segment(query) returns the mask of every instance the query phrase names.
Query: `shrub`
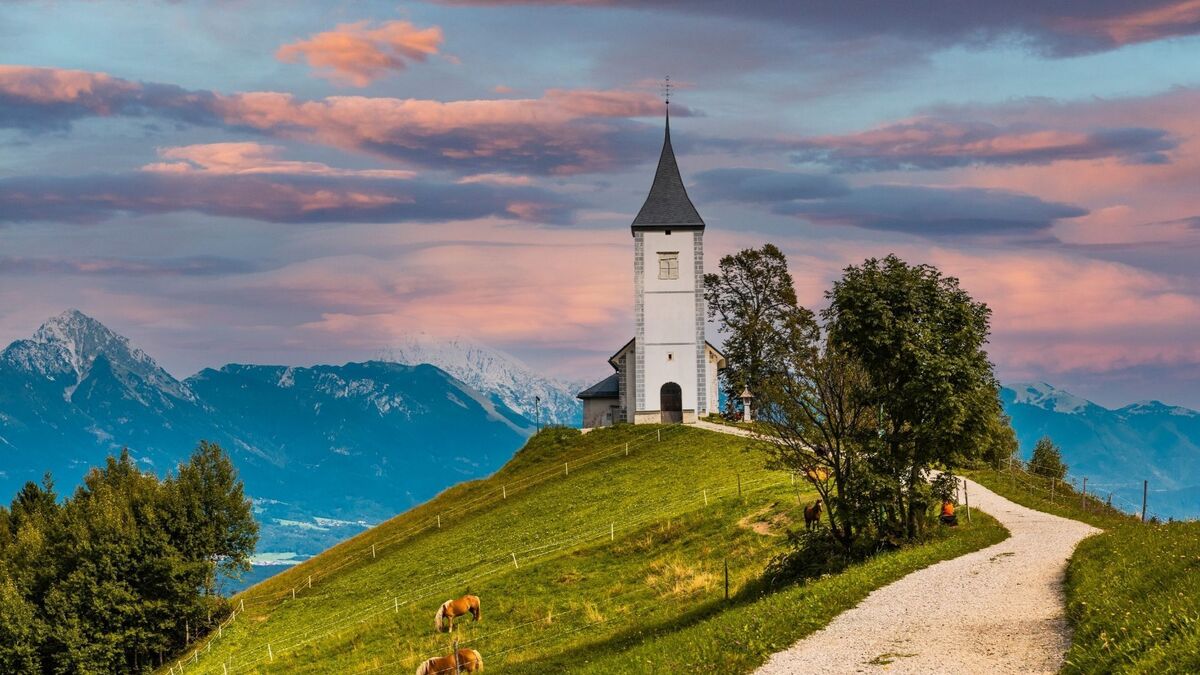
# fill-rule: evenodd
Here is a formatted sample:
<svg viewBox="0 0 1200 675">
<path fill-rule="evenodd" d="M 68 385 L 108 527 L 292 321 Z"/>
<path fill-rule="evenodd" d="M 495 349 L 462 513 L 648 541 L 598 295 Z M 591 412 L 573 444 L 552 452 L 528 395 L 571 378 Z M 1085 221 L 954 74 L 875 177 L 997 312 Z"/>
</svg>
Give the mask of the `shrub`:
<svg viewBox="0 0 1200 675">
<path fill-rule="evenodd" d="M 1037 441 L 1029 465 L 1030 472 L 1048 478 L 1063 480 L 1067 474 L 1068 468 L 1062 459 L 1061 451 L 1047 435 Z"/>
</svg>

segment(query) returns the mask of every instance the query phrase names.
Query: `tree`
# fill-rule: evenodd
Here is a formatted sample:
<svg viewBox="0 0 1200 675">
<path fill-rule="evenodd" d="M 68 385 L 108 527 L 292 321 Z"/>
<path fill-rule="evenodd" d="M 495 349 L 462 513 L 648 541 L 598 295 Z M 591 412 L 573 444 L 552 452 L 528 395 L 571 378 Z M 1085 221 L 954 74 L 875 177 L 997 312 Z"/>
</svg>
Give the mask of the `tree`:
<svg viewBox="0 0 1200 675">
<path fill-rule="evenodd" d="M 724 352 L 728 364 L 722 375 L 727 399 L 733 401 L 746 386 L 754 393 L 760 410 L 769 402 L 764 396 L 764 383 L 770 375 L 784 370 L 789 348 L 813 342 L 817 329 L 813 312 L 798 306 L 792 278 L 787 269 L 786 256 L 775 246 L 768 243 L 760 249 L 748 249 L 721 258 L 718 274 L 705 274 L 705 297 L 710 318 L 719 318 L 719 330 L 724 336 Z"/>
<path fill-rule="evenodd" d="M 826 507 L 832 536 L 849 553 L 861 532 L 871 524 L 871 484 L 867 456 L 875 421 L 870 400 L 868 375 L 856 361 L 832 347 L 816 348 L 808 344 L 794 344 L 786 354 L 785 369 L 771 374 L 764 383 L 764 390 L 773 404 L 760 411 L 759 420 L 771 430 L 765 437 L 769 443 L 770 467 L 791 470 L 815 487 Z"/>
<path fill-rule="evenodd" d="M 179 466 L 177 476 L 168 479 L 167 484 L 176 528 L 173 534 L 182 544 L 181 549 L 190 559 L 208 561 L 221 571 L 235 573 L 249 569 L 251 555 L 257 540 L 258 526 L 253 517 L 251 503 L 245 496 L 243 486 L 232 463 L 218 444 L 201 441 L 187 463 Z"/>
<path fill-rule="evenodd" d="M 1062 481 L 1067 474 L 1068 468 L 1063 461 L 1061 452 L 1057 445 L 1047 436 L 1043 436 L 1036 442 L 1029 464 L 1030 473 Z"/>
<path fill-rule="evenodd" d="M 869 403 L 879 410 L 881 452 L 872 456 L 874 470 L 889 478 L 892 501 L 885 509 L 887 524 L 903 537 L 916 537 L 932 499 L 925 477 L 935 463 L 949 467 L 979 455 L 981 443 L 1000 411 L 997 382 L 984 348 L 989 332 L 990 309 L 972 299 L 953 277 L 944 277 L 936 268 L 926 265 L 911 266 L 891 254 L 883 260 L 868 259 L 861 266 L 850 266 L 827 294 L 830 304 L 823 314 L 831 345 L 861 363 L 870 381 Z"/>
</svg>

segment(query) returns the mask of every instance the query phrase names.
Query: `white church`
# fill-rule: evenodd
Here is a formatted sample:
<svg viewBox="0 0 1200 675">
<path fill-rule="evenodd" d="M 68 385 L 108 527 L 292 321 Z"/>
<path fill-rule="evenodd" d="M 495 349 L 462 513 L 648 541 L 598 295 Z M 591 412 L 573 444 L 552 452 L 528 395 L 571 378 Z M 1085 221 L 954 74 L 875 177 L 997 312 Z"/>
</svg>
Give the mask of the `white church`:
<svg viewBox="0 0 1200 675">
<path fill-rule="evenodd" d="M 671 144 L 668 113 L 663 147 L 650 191 L 631 227 L 634 246 L 634 336 L 608 360 L 615 373 L 577 395 L 584 402 L 583 427 L 607 426 L 620 422 L 645 423 L 692 423 L 712 412 L 719 412 L 718 371 L 725 367 L 725 357 L 705 339 L 706 308 L 703 290 L 703 238 L 705 225 L 685 190 Z"/>
</svg>

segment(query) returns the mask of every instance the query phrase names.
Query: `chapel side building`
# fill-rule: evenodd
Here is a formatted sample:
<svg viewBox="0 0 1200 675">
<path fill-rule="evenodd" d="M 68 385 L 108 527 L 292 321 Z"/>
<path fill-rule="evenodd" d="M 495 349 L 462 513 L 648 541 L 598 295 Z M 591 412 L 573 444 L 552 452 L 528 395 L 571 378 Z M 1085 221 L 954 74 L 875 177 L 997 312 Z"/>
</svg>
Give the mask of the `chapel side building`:
<svg viewBox="0 0 1200 675">
<path fill-rule="evenodd" d="M 686 193 L 671 143 L 668 113 L 662 150 L 650 192 L 631 226 L 634 243 L 634 337 L 608 360 L 615 373 L 577 395 L 584 403 L 583 427 L 606 426 L 620 422 L 647 423 L 692 423 L 711 412 L 718 412 L 718 371 L 726 366 L 724 356 L 705 339 L 706 308 L 703 291 L 703 239 L 705 224 Z"/>
</svg>

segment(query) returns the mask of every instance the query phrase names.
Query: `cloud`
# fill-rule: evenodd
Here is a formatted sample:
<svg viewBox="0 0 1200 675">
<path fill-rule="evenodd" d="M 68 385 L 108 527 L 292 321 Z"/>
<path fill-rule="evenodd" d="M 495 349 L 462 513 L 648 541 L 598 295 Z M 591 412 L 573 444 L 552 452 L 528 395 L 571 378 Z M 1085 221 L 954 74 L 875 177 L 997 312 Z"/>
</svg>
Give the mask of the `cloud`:
<svg viewBox="0 0 1200 675">
<path fill-rule="evenodd" d="M 823 0 L 766 0 L 748 3 L 729 3 L 722 0 L 656 0 L 442 0 L 447 5 L 579 5 L 623 7 L 647 10 L 668 10 L 710 15 L 739 20 L 749 19 L 793 26 L 800 31 L 840 41 L 896 35 L 933 49 L 959 44 L 976 45 L 1020 41 L 1049 56 L 1065 56 L 1110 50 L 1124 45 L 1200 33 L 1200 0 L 1147 0 L 1135 4 L 1122 0 L 1094 0 L 1082 3 L 1057 3 L 1040 0 L 1013 0 L 999 4 L 990 0 L 938 0 L 917 5 L 890 2 L 842 3 Z"/>
<path fill-rule="evenodd" d="M 53 221 L 83 223 L 102 221 L 120 214 L 147 215 L 184 211 L 281 223 L 444 221 L 493 217 L 551 223 L 569 221 L 574 203 L 539 188 L 470 184 L 460 185 L 417 180 L 401 181 L 380 178 L 206 173 L 202 171 L 167 172 L 145 171 L 140 173 L 61 177 L 17 177 L 0 179 L 0 222 Z"/>
<path fill-rule="evenodd" d="M 19 275 L 31 275 L 35 274 L 132 277 L 196 276 L 201 277 L 248 273 L 255 270 L 255 266 L 245 261 L 227 257 L 202 255 L 195 256 L 155 259 L 106 257 L 66 257 L 0 256 L 0 274 Z"/>
<path fill-rule="evenodd" d="M 774 212 L 801 217 L 815 223 L 855 226 L 867 229 L 915 234 L 926 236 L 1027 235 L 1047 231 L 1057 220 L 1085 215 L 1087 210 L 1067 204 L 1044 201 L 1036 196 L 998 190 L 892 185 L 875 185 L 855 189 L 843 195 L 820 200 L 782 202 L 771 207 Z"/>
<path fill-rule="evenodd" d="M 416 172 L 407 170 L 375 169 L 339 169 L 317 162 L 292 161 L 276 159 L 284 148 L 253 142 L 226 142 L 161 148 L 157 152 L 164 159 L 173 161 L 153 163 L 141 167 L 145 171 L 164 173 L 201 173 L 221 175 L 242 175 L 265 174 L 288 175 L 345 176 L 400 179 L 409 179 L 416 176 Z"/>
<path fill-rule="evenodd" d="M 846 182 L 840 178 L 826 174 L 814 174 L 747 168 L 709 170 L 696 175 L 698 197 L 719 200 L 754 203 L 766 203 L 825 198 L 843 195 L 851 190 Z"/>
<path fill-rule="evenodd" d="M 1162 129 L 1133 127 L 1081 130 L 1074 126 L 1055 128 L 1032 124 L 995 124 L 969 118 L 959 119 L 920 117 L 853 134 L 814 137 L 792 143 L 795 161 L 825 164 L 837 170 L 850 172 L 919 169 L 925 170 L 977 165 L 1049 164 L 1055 161 L 1112 158 L 1131 164 L 1160 164 L 1169 161 L 1165 152 L 1177 148 L 1178 142 Z"/>
<path fill-rule="evenodd" d="M 419 28 L 407 21 L 387 21 L 374 28 L 368 20 L 353 23 L 340 24 L 334 30 L 318 33 L 307 39 L 281 46 L 276 53 L 277 59 L 287 62 L 306 61 L 321 76 L 336 82 L 363 87 L 390 72 L 404 71 L 412 62 L 424 62 L 428 56 L 437 54 L 444 37 L 440 27 Z"/>
<path fill-rule="evenodd" d="M 660 130 L 632 120 L 662 115 L 662 104 L 652 92 L 581 89 L 549 89 L 539 98 L 442 101 L 380 97 L 340 96 L 309 100 L 278 92 L 221 93 L 185 90 L 169 85 L 137 83 L 102 74 L 8 65 L 0 72 L 0 126 L 37 130 L 66 127 L 73 120 L 89 117 L 157 115 L 181 121 L 322 144 L 429 167 L 486 172 L 561 174 L 618 170 L 634 160 L 652 157 Z M 676 106 L 672 113 L 682 116 L 692 114 L 685 106 Z"/>
</svg>

